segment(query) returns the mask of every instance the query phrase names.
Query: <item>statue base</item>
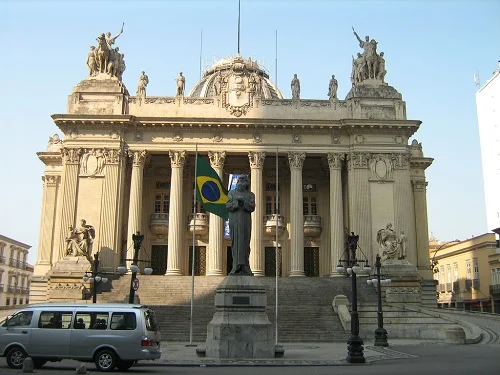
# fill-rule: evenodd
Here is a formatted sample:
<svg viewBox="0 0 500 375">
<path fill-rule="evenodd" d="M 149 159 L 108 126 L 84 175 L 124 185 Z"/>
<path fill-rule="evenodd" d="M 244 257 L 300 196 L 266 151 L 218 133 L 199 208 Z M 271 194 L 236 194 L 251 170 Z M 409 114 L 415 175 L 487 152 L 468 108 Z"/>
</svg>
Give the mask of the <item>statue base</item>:
<svg viewBox="0 0 500 375">
<path fill-rule="evenodd" d="M 402 96 L 396 89 L 379 79 L 367 79 L 362 82 L 353 86 L 347 95 L 346 99 L 357 98 L 370 98 L 391 99 L 395 99 L 402 100 Z"/>
<path fill-rule="evenodd" d="M 283 355 L 283 347 L 275 347 L 274 329 L 266 313 L 267 298 L 265 288 L 257 278 L 252 276 L 242 276 L 232 275 L 225 278 L 217 288 L 215 299 L 216 311 L 211 322 L 207 325 L 207 333 L 206 348 L 197 350 L 197 355 L 215 358 L 270 358 Z"/>
<path fill-rule="evenodd" d="M 388 259 L 383 261 L 382 262 L 382 272 L 385 276 L 390 278 L 391 282 L 390 286 L 385 287 L 385 298 L 387 303 L 414 304 L 421 304 L 421 285 L 417 267 L 411 264 L 405 259 L 400 260 L 394 259 Z"/>
<path fill-rule="evenodd" d="M 85 256 L 68 256 L 56 262 L 51 270 L 46 274 L 49 278 L 47 285 L 47 300 L 53 302 L 73 302 L 88 299 L 90 295 L 90 282 L 84 283 L 82 279 L 86 272 L 91 271 L 92 266 Z"/>
</svg>

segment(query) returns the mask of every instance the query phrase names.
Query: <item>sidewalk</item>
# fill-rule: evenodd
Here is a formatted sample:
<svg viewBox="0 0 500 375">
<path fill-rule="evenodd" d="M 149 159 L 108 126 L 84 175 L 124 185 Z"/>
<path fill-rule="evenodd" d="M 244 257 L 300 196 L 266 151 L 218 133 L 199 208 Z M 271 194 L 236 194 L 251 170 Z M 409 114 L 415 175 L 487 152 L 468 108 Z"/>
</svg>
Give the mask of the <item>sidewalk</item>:
<svg viewBox="0 0 500 375">
<path fill-rule="evenodd" d="M 296 366 L 316 366 L 347 365 L 347 343 L 286 343 L 282 344 L 285 351 L 284 356 L 280 358 L 254 359 L 223 359 L 200 357 L 196 356 L 196 349 L 204 347 L 206 343 L 196 343 L 196 347 L 187 347 L 186 343 L 174 342 L 162 342 L 162 358 L 154 362 L 158 365 L 185 366 L 285 366 L 291 365 Z M 443 345 L 444 341 L 430 340 L 413 340 L 395 339 L 389 341 L 389 347 L 373 347 L 373 341 L 367 342 L 364 346 L 364 356 L 367 363 L 381 360 L 415 358 L 415 356 L 393 349 L 393 345 L 399 347 L 409 345 Z"/>
</svg>

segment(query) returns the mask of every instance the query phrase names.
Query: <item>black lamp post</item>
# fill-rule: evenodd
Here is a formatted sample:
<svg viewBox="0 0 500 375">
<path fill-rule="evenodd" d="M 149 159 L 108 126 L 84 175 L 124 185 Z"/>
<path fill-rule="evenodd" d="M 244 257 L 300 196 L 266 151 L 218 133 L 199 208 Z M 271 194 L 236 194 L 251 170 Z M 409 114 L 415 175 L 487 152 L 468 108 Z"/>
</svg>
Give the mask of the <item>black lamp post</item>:
<svg viewBox="0 0 500 375">
<path fill-rule="evenodd" d="M 94 254 L 94 260 L 92 268 L 92 271 L 90 271 L 90 278 L 87 271 L 83 277 L 83 281 L 86 282 L 90 280 L 90 281 L 92 285 L 92 302 L 95 303 L 97 302 L 97 285 L 102 282 L 105 283 L 109 280 L 105 277 L 101 276 L 102 275 L 98 272 L 99 262 L 99 254 L 98 252 Z"/>
<path fill-rule="evenodd" d="M 347 260 L 340 260 L 336 270 L 340 273 L 344 271 L 344 268 L 341 262 L 348 262 L 347 274 L 351 276 L 352 284 L 351 323 L 351 334 L 347 342 L 348 346 L 348 354 L 346 360 L 350 363 L 365 363 L 363 343 L 363 341 L 359 335 L 359 319 L 357 305 L 357 281 L 356 274 L 362 272 L 370 272 L 370 267 L 367 263 L 363 270 L 359 266 L 358 262 L 367 262 L 367 260 L 362 261 L 358 261 L 356 257 L 356 251 L 358 247 L 359 235 L 355 235 L 354 232 L 347 236 Z"/>
<path fill-rule="evenodd" d="M 378 297 L 377 316 L 377 328 L 375 331 L 375 339 L 374 346 L 381 346 L 385 347 L 389 346 L 387 339 L 387 332 L 383 326 L 383 317 L 381 291 L 381 282 L 380 275 L 381 261 L 381 257 L 377 253 L 375 266 L 376 270 L 376 284 Z M 390 279 L 385 279 L 387 280 L 383 280 L 384 283 L 390 283 Z M 373 284 L 374 280 L 371 280 Z"/>
<path fill-rule="evenodd" d="M 136 287 L 135 286 L 137 278 L 136 277 L 139 270 L 138 262 L 150 262 L 139 259 L 139 253 L 142 243 L 144 239 L 144 235 L 137 231 L 136 234 L 132 234 L 133 243 L 134 249 L 134 254 L 133 259 L 124 259 L 121 261 L 132 261 L 132 264 L 130 265 L 131 277 L 129 293 L 129 303 L 134 304 Z M 153 271 L 151 267 L 144 267 L 144 274 L 150 275 Z M 128 269 L 124 266 L 117 267 L 120 274 L 124 274 Z"/>
</svg>

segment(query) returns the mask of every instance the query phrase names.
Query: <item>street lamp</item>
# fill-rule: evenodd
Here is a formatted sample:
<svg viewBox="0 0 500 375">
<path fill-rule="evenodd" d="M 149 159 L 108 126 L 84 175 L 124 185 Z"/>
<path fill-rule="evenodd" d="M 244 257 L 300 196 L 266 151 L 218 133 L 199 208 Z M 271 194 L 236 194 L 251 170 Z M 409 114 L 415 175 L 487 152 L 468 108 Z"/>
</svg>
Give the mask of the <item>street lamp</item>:
<svg viewBox="0 0 500 375">
<path fill-rule="evenodd" d="M 377 288 L 378 299 L 377 314 L 377 328 L 375 331 L 375 341 L 374 346 L 382 346 L 386 347 L 389 346 L 387 339 L 387 331 L 383 327 L 383 315 L 382 306 L 381 289 L 382 285 L 391 285 L 391 279 L 385 279 L 381 280 L 380 270 L 381 266 L 381 257 L 377 253 L 375 266 L 376 272 L 376 278 L 368 279 L 367 282 L 369 285 L 372 284 Z"/>
<path fill-rule="evenodd" d="M 84 282 L 90 281 L 92 288 L 92 302 L 96 304 L 97 298 L 97 285 L 101 283 L 107 283 L 108 279 L 107 277 L 103 277 L 102 274 L 98 272 L 99 260 L 99 254 L 98 252 L 94 254 L 93 268 L 90 272 L 90 277 L 88 270 L 82 278 Z"/>
<path fill-rule="evenodd" d="M 357 287 L 356 274 L 369 273 L 371 270 L 367 260 L 357 260 L 356 255 L 356 251 L 358 247 L 359 235 L 355 235 L 353 231 L 350 235 L 347 236 L 348 251 L 347 260 L 340 259 L 337 268 L 337 272 L 341 273 L 344 272 L 344 267 L 341 262 L 347 262 L 348 266 L 347 271 L 348 276 L 351 276 L 352 282 L 352 296 L 351 319 L 351 334 L 347 342 L 348 346 L 348 354 L 346 360 L 350 363 L 365 363 L 365 359 L 363 353 L 363 341 L 359 335 L 359 319 L 357 307 Z M 362 270 L 358 263 L 367 263 Z"/>
<path fill-rule="evenodd" d="M 129 261 L 133 261 L 129 268 L 131 272 L 131 278 L 129 294 L 129 303 L 133 305 L 135 298 L 135 292 L 138 287 L 137 284 L 138 281 L 136 277 L 139 270 L 138 262 L 149 262 L 151 261 L 139 260 L 139 252 L 142 243 L 144 239 L 144 235 L 137 231 L 136 234 L 132 234 L 132 238 L 134 243 L 134 254 L 133 259 L 123 259 L 124 262 Z M 117 269 L 118 273 L 123 274 L 127 272 L 127 266 L 119 266 Z M 147 275 L 150 275 L 154 270 L 150 267 L 145 267 L 143 272 Z"/>
</svg>

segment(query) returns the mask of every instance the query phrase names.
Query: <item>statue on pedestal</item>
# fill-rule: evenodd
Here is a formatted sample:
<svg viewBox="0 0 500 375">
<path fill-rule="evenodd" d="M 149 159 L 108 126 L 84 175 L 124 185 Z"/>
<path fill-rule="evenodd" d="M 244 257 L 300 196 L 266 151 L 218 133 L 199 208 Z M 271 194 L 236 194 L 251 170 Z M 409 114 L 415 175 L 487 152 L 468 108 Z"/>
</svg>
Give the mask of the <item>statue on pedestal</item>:
<svg viewBox="0 0 500 375">
<path fill-rule="evenodd" d="M 251 228 L 251 214 L 255 209 L 255 197 L 254 193 L 250 192 L 249 187 L 250 183 L 247 175 L 241 175 L 238 180 L 236 189 L 229 191 L 226 206 L 229 211 L 229 224 L 233 265 L 230 275 L 253 275 L 249 263 Z"/>
<path fill-rule="evenodd" d="M 337 96 L 338 82 L 334 75 L 332 75 L 332 77 L 329 83 L 329 88 L 328 95 L 330 100 L 337 99 Z"/>
<path fill-rule="evenodd" d="M 291 82 L 292 99 L 299 99 L 300 97 L 300 82 L 298 78 L 297 79 L 297 74 L 294 74 L 294 77 Z"/>
<path fill-rule="evenodd" d="M 377 52 L 377 46 L 378 42 L 368 36 L 367 35 L 363 41 L 352 27 L 355 36 L 359 42 L 359 46 L 365 51 L 361 54 L 358 54 L 358 59 L 353 60 L 353 73 L 351 77 L 353 81 L 353 84 L 361 83 L 364 79 L 378 79 L 383 81 L 386 73 L 385 66 L 385 62 L 383 52 L 379 55 Z"/>
<path fill-rule="evenodd" d="M 143 70 L 140 76 L 136 94 L 138 95 L 136 96 L 141 96 L 145 97 L 146 95 L 146 88 L 149 82 L 149 78 L 148 77 L 145 73 Z"/>
<path fill-rule="evenodd" d="M 95 228 L 91 225 L 86 224 L 86 220 L 82 219 L 80 222 L 80 226 L 76 228 L 70 225 L 68 235 L 65 240 L 67 244 L 66 248 L 67 254 L 65 255 L 74 256 L 85 256 L 91 264 L 93 261 L 92 256 L 91 258 L 93 241 L 95 237 Z"/>
<path fill-rule="evenodd" d="M 401 260 L 406 258 L 407 240 L 403 230 L 399 236 L 392 228 L 392 224 L 388 223 L 385 229 L 382 229 L 377 232 L 377 242 L 379 246 L 382 261 L 389 259 L 393 260 L 396 259 Z"/>
<path fill-rule="evenodd" d="M 182 96 L 184 95 L 185 85 L 185 77 L 184 77 L 182 72 L 180 72 L 178 77 L 176 81 L 177 81 L 177 85 L 176 94 L 178 96 Z"/>
</svg>

